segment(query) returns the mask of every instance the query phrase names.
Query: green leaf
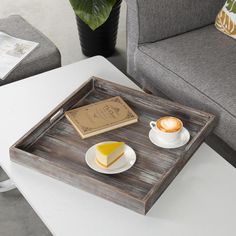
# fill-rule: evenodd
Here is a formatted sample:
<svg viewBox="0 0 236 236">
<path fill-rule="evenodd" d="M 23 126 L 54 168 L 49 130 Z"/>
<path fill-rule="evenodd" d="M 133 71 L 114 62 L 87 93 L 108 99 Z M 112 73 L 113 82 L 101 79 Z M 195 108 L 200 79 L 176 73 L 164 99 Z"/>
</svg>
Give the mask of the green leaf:
<svg viewBox="0 0 236 236">
<path fill-rule="evenodd" d="M 226 7 L 229 12 L 236 13 L 236 0 L 227 0 L 227 6 Z"/>
<path fill-rule="evenodd" d="M 70 0 L 70 2 L 77 16 L 83 21 L 93 30 L 94 30 L 103 24 L 107 20 L 116 1 L 117 0 Z"/>
</svg>

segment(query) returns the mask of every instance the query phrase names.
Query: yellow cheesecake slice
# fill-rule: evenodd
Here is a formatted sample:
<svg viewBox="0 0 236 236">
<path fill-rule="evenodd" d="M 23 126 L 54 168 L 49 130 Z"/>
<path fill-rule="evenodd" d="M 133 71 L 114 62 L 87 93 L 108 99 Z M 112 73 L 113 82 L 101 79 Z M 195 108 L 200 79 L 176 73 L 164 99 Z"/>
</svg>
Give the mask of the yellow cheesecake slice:
<svg viewBox="0 0 236 236">
<path fill-rule="evenodd" d="M 96 161 L 101 165 L 106 168 L 113 164 L 116 161 L 124 154 L 124 149 L 125 143 L 123 142 L 111 142 L 113 143 L 108 143 L 100 144 L 96 146 Z"/>
</svg>

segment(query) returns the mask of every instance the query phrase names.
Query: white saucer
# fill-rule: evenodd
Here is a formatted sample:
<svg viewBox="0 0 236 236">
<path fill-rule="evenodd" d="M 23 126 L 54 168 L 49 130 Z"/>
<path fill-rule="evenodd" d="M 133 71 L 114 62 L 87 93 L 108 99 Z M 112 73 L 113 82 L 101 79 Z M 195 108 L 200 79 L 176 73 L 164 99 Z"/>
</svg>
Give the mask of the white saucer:
<svg viewBox="0 0 236 236">
<path fill-rule="evenodd" d="M 190 139 L 190 135 L 189 131 L 185 128 L 183 126 L 182 132 L 181 130 L 180 138 L 174 142 L 168 143 L 163 140 L 159 139 L 154 131 L 151 129 L 149 133 L 149 138 L 152 143 L 157 146 L 164 148 L 172 149 L 173 148 L 177 148 L 182 146 L 186 144 L 187 144 Z"/>
<path fill-rule="evenodd" d="M 85 155 L 85 158 L 86 162 L 90 168 L 100 173 L 107 174 L 117 174 L 126 171 L 132 167 L 136 161 L 136 155 L 133 149 L 129 146 L 125 144 L 124 155 L 117 160 L 117 161 L 107 168 L 105 168 L 98 164 L 96 160 L 96 145 L 101 144 L 99 143 L 95 145 L 94 145 L 88 149 Z M 113 141 L 108 141 L 106 142 L 101 142 L 104 143 L 110 143 Z"/>
</svg>

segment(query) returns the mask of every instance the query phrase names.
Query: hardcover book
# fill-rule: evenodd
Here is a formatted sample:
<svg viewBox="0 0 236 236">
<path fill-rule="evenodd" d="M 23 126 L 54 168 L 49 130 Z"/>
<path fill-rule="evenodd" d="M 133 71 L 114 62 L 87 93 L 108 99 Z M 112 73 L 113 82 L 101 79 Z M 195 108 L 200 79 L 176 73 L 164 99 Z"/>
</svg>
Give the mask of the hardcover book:
<svg viewBox="0 0 236 236">
<path fill-rule="evenodd" d="M 125 102 L 120 96 L 115 97 L 91 104 L 81 107 L 65 112 L 65 116 L 78 132 L 82 139 L 86 138 L 102 133 L 118 128 L 131 124 L 138 122 L 138 117 L 135 113 Z"/>
</svg>

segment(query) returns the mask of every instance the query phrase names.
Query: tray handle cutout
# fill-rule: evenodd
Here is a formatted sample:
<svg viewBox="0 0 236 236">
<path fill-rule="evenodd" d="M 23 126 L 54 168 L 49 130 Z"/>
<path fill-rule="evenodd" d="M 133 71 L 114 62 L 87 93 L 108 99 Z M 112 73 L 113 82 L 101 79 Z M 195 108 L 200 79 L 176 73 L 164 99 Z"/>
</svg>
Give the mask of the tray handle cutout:
<svg viewBox="0 0 236 236">
<path fill-rule="evenodd" d="M 59 118 L 60 118 L 60 117 L 64 112 L 63 108 L 62 108 L 56 112 L 50 119 L 50 123 L 52 124 L 54 122 Z"/>
</svg>

